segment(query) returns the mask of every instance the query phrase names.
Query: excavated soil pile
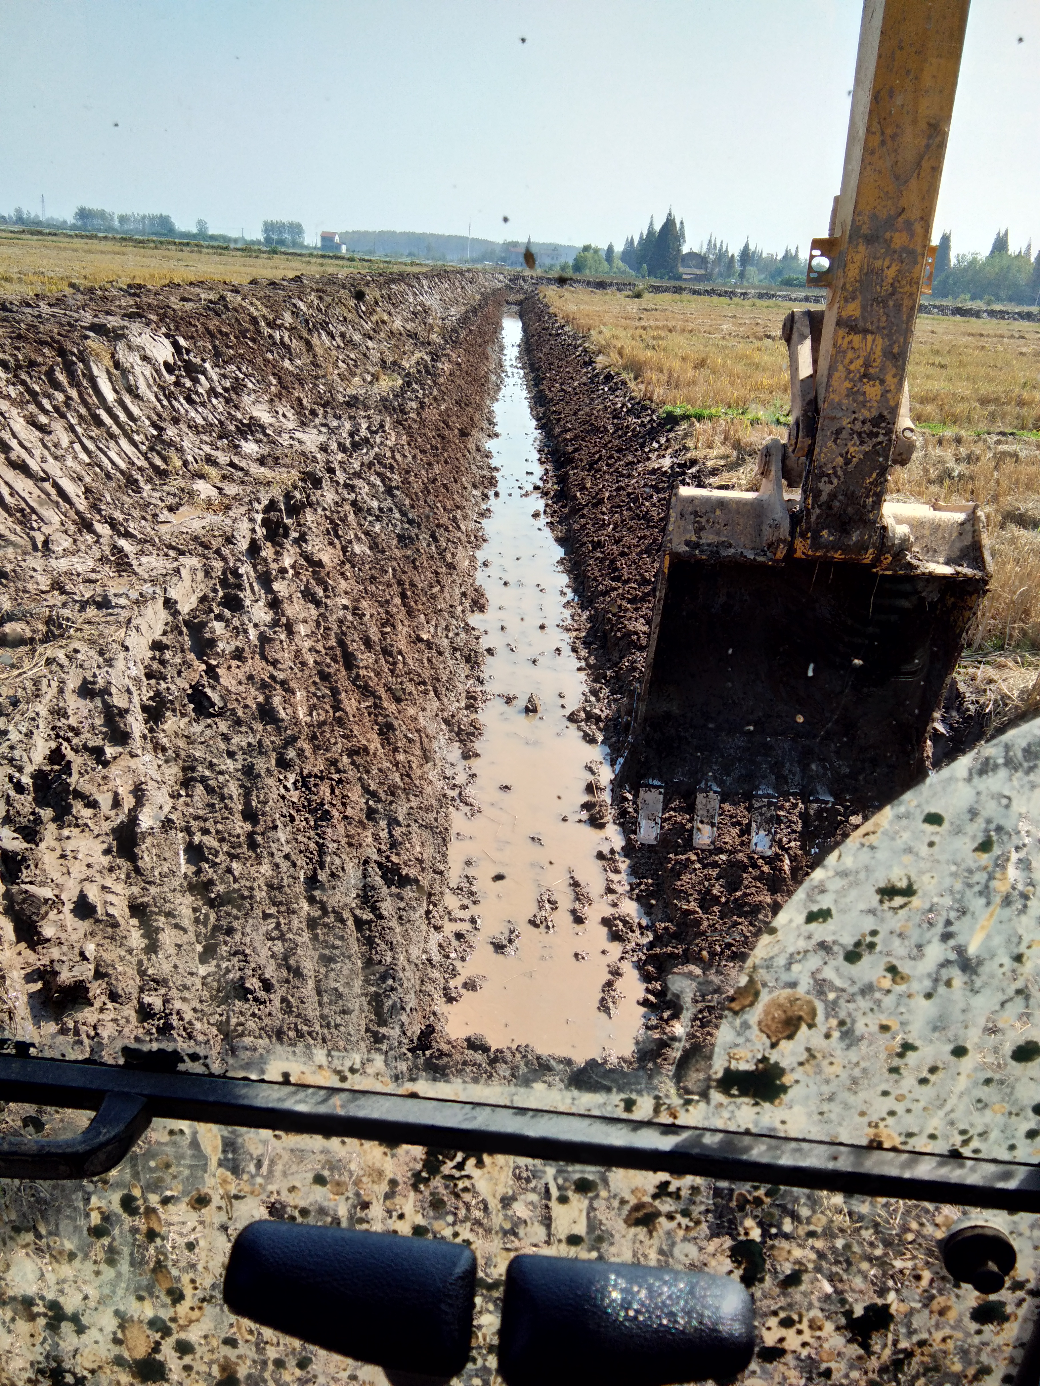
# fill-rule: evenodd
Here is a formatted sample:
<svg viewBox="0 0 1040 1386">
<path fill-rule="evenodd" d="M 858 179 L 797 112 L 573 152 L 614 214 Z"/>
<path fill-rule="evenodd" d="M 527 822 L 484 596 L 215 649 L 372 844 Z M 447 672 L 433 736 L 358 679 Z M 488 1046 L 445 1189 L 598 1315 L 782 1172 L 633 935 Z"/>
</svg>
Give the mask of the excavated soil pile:
<svg viewBox="0 0 1040 1386">
<path fill-rule="evenodd" d="M 498 363 L 501 281 L 491 276 L 435 274 L 344 281 L 325 278 L 83 292 L 45 301 L 0 304 L 0 739 L 6 806 L 0 840 L 4 888 L 4 1031 L 46 1049 L 114 1058 L 138 1041 L 211 1063 L 288 1044 L 395 1053 L 427 1022 L 443 986 L 433 921 L 444 891 L 451 810 L 440 763 L 443 748 L 480 732 L 464 686 L 479 654 L 467 617 L 475 600 L 474 559 L 489 471 L 483 439 Z"/>
<path fill-rule="evenodd" d="M 643 664 L 652 613 L 655 582 L 670 495 L 675 482 L 710 484 L 704 465 L 670 448 L 670 435 L 651 405 L 635 398 L 623 377 L 598 367 L 582 337 L 555 317 L 536 293 L 522 302 L 527 356 L 535 388 L 535 411 L 547 444 L 546 504 L 564 544 L 587 624 L 583 637 L 592 686 L 582 717 L 602 731 L 615 757 L 622 751 Z M 693 849 L 693 804 L 678 796 L 667 802 L 659 845 L 636 848 L 632 796 L 621 792 L 614 805 L 629 838 L 631 867 L 652 927 L 640 963 L 652 1009 L 647 1028 L 659 1067 L 678 1065 L 677 1078 L 688 1089 L 700 1086 L 718 1022 L 719 1007 L 729 999 L 743 963 L 763 930 L 808 873 L 811 862 L 800 799 L 779 802 L 773 855 L 766 860 L 750 851 L 750 805 L 722 802 L 715 847 L 710 851 Z M 678 968 L 686 979 L 680 990 L 697 998 L 681 1025 L 678 995 L 664 980 Z M 844 834 L 844 824 L 828 823 L 819 835 L 830 840 Z"/>
</svg>

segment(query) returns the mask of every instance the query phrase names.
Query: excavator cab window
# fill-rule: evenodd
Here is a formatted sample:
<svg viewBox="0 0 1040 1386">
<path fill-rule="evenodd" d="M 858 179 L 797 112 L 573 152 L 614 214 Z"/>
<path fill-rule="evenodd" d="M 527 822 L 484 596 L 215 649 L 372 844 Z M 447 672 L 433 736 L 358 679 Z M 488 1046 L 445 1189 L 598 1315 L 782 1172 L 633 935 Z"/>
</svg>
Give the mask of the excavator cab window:
<svg viewBox="0 0 1040 1386">
<path fill-rule="evenodd" d="M 648 596 L 645 631 L 600 622 L 574 556 L 619 539 L 626 519 L 594 471 L 568 477 L 565 499 L 598 515 L 592 537 L 569 532 L 550 376 L 588 432 L 587 397 L 629 392 L 545 312 L 541 291 L 615 266 L 590 244 L 555 266 L 550 247 L 460 239 L 446 268 L 433 244 L 264 221 L 263 241 L 81 206 L 71 228 L 22 217 L 15 228 L 94 259 L 96 283 L 64 276 L 39 297 L 0 302 L 0 726 L 8 791 L 1 830 L 3 1011 L 0 1032 L 0 1382 L 318 1386 L 334 1383 L 674 1386 L 689 1383 L 1040 1381 L 1040 1044 L 1037 1015 L 1040 731 L 1027 721 L 931 773 L 929 731 L 992 574 L 981 507 L 889 499 L 888 477 L 915 449 L 906 372 L 918 304 L 937 267 L 932 228 L 967 19 L 967 0 L 868 0 L 863 13 L 841 190 L 781 329 L 792 389 L 788 422 L 760 451 L 753 490 L 675 480 L 651 547 L 628 544 L 608 614 L 632 581 Z M 588 674 L 609 645 L 626 699 Z M 611 289 L 640 298 L 657 290 L 633 276 Z"/>
</svg>

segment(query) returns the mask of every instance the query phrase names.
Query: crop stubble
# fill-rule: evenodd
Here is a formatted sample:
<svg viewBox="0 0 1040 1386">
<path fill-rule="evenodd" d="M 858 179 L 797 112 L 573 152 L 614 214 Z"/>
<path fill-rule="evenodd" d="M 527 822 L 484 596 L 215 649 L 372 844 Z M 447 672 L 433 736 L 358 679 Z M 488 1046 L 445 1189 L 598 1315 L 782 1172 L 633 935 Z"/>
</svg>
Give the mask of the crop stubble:
<svg viewBox="0 0 1040 1386">
<path fill-rule="evenodd" d="M 30 230 L 0 229 L 0 293 L 15 297 L 56 294 L 71 288 L 91 289 L 105 285 L 134 283 L 152 286 L 200 282 L 246 283 L 255 277 L 275 280 L 300 274 L 345 275 L 389 269 L 400 273 L 404 266 L 359 261 L 354 257 L 266 251 L 258 247 L 231 247 L 201 243 L 150 241 L 129 237 L 34 232 Z"/>
</svg>

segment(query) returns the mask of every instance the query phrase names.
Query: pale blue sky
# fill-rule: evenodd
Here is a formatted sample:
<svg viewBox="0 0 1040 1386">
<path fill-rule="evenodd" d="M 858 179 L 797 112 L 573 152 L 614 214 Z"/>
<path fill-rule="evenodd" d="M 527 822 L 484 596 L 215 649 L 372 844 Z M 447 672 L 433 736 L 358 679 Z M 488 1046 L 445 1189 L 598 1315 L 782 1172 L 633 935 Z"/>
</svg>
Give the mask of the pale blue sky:
<svg viewBox="0 0 1040 1386">
<path fill-rule="evenodd" d="M 81 201 L 119 211 L 165 211 L 188 227 L 203 216 L 213 229 L 257 235 L 263 217 L 300 219 L 310 238 L 319 227 L 462 232 L 481 236 L 616 242 L 674 206 L 694 244 L 711 231 L 738 246 L 746 236 L 772 249 L 823 234 L 840 177 L 860 11 L 858 0 L 542 0 L 378 0 L 0 0 L 0 211 L 20 204 L 68 217 Z M 1040 12 L 1033 0 L 974 0 L 936 228 L 953 227 L 955 251 L 988 248 L 997 226 L 1009 225 L 1013 249 L 1031 237 L 1040 250 Z"/>
</svg>

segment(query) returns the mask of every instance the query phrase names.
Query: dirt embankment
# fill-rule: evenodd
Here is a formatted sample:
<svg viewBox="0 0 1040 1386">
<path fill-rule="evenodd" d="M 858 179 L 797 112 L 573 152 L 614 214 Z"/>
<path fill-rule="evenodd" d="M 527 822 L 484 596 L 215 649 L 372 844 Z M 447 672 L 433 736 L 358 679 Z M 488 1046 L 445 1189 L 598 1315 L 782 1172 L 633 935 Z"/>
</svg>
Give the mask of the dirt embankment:
<svg viewBox="0 0 1040 1386">
<path fill-rule="evenodd" d="M 2 829 L 4 1033 L 50 1050 L 118 1059 L 124 1044 L 161 1044 L 211 1064 L 284 1045 L 394 1053 L 425 1023 L 443 984 L 433 922 L 444 892 L 451 813 L 439 764 L 445 746 L 480 730 L 465 695 L 467 669 L 479 656 L 467 618 L 474 596 L 474 557 L 489 472 L 483 439 L 498 360 L 501 280 L 434 273 L 343 282 L 326 278 L 84 292 L 0 307 L 0 754 L 6 803 Z"/>
<path fill-rule="evenodd" d="M 548 444 L 547 509 L 565 546 L 587 627 L 583 637 L 593 687 L 583 714 L 588 722 L 602 730 L 615 756 L 622 751 L 649 635 L 655 582 L 670 495 L 674 483 L 709 484 L 705 466 L 671 446 L 672 437 L 652 406 L 635 398 L 624 378 L 598 367 L 580 335 L 559 321 L 535 293 L 521 303 L 527 355 L 535 387 L 535 412 Z M 667 803 L 659 846 L 635 848 L 632 796 L 617 794 L 614 810 L 629 834 L 632 872 L 640 883 L 639 897 L 653 928 L 638 958 L 651 1008 L 648 1024 L 654 1060 L 690 1088 L 700 1085 L 717 1026 L 720 1006 L 728 999 L 743 963 L 762 932 L 808 872 L 810 860 L 801 800 L 780 802 L 773 857 L 765 859 L 750 852 L 750 805 L 722 802 L 715 848 L 709 852 L 693 849 L 693 805 L 677 794 Z M 681 967 L 681 993 L 668 988 L 666 978 Z M 839 830 L 828 824 L 825 836 Z"/>
</svg>

